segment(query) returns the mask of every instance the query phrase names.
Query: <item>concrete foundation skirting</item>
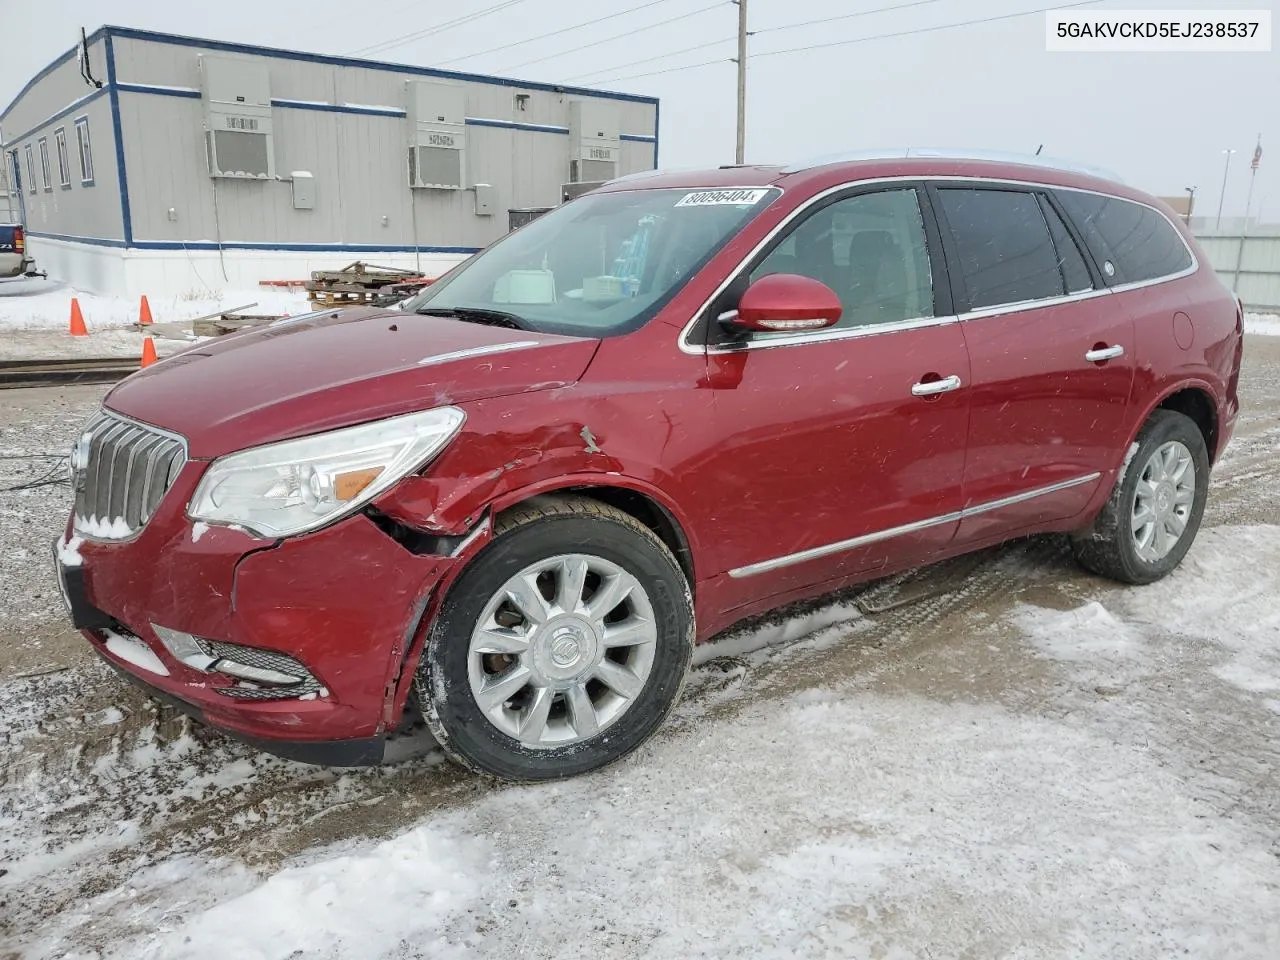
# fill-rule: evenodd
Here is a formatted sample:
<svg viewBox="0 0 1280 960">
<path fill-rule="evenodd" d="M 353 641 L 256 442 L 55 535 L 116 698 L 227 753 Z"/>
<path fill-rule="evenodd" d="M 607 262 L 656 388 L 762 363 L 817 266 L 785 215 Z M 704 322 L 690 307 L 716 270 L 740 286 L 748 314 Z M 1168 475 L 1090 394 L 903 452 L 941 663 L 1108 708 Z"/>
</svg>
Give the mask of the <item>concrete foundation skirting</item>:
<svg viewBox="0 0 1280 960">
<path fill-rule="evenodd" d="M 357 260 L 378 265 L 418 270 L 429 276 L 438 276 L 469 256 L 465 253 L 385 251 L 371 250 L 267 250 L 228 248 L 221 250 L 161 250 L 129 249 L 33 235 L 29 237 L 29 250 L 40 269 L 78 289 L 106 295 L 186 295 L 255 288 L 263 280 L 307 280 L 312 270 L 335 270 Z"/>
</svg>

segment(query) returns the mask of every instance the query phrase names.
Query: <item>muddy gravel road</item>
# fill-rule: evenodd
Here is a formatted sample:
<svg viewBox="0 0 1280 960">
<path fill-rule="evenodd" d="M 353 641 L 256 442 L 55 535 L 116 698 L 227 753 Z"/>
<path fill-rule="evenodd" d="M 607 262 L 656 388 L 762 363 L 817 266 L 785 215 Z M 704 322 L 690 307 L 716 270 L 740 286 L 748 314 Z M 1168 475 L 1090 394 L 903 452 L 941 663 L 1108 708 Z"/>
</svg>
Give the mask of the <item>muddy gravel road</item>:
<svg viewBox="0 0 1280 960">
<path fill-rule="evenodd" d="M 1280 957 L 1280 337 L 1249 337 L 1241 389 L 1244 407 L 1233 445 L 1215 469 L 1203 531 L 1181 571 L 1154 587 L 1127 590 L 1081 573 L 1059 537 L 1021 541 L 735 627 L 701 655 L 683 701 L 655 740 L 619 766 L 574 781 L 530 788 L 496 786 L 453 768 L 420 736 L 398 744 L 406 759 L 369 771 L 309 767 L 264 756 L 151 702 L 113 674 L 63 622 L 48 555 L 68 509 L 60 459 L 105 387 L 8 391 L 0 410 L 0 488 L 0 529 L 0 957 L 580 956 L 1101 957 Z M 415 843 L 447 876 L 403 866 Z M 269 931 L 254 925 L 275 909 Z"/>
</svg>

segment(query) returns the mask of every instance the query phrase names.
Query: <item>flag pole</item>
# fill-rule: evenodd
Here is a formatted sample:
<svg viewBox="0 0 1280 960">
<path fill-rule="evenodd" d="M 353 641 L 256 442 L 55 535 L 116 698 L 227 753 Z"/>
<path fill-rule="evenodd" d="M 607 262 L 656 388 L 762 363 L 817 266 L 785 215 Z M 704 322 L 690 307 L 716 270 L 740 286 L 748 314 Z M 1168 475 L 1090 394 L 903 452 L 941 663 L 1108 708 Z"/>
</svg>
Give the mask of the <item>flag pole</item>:
<svg viewBox="0 0 1280 960">
<path fill-rule="evenodd" d="M 1257 143 L 1251 164 L 1251 175 L 1247 194 L 1244 220 L 1240 236 L 1231 291 L 1238 294 L 1238 284 L 1242 266 L 1243 254 L 1250 223 L 1249 216 L 1253 191 L 1262 154 L 1261 141 L 1261 134 L 1259 134 Z"/>
</svg>

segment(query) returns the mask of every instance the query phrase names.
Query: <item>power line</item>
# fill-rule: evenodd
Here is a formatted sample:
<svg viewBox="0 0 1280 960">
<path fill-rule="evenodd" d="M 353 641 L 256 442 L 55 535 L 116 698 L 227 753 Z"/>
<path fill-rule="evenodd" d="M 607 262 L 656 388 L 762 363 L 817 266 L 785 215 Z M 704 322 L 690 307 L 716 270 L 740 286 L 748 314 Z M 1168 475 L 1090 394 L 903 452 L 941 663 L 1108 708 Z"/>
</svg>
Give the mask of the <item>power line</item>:
<svg viewBox="0 0 1280 960">
<path fill-rule="evenodd" d="M 671 1 L 672 0 L 648 0 L 650 1 L 605 16 L 575 24 L 553 31 L 532 37 L 525 38 L 464 56 L 436 62 L 437 67 L 457 62 L 461 60 L 473 59 L 493 53 L 542 40 L 580 29 Z"/>
<path fill-rule="evenodd" d="M 717 40 L 704 42 L 683 49 L 630 62 L 616 66 L 614 69 L 622 69 L 651 62 L 657 60 L 661 60 L 728 42 L 737 38 L 724 38 Z M 576 75 L 564 79 L 566 83 L 592 76 L 602 72 L 598 70 L 589 73 Z M 721 62 L 717 60 L 711 62 Z"/>
<path fill-rule="evenodd" d="M 350 55 L 384 52 L 474 21 L 501 11 L 524 1 L 525 0 L 504 0 L 498 3 L 490 6 L 423 29 L 414 33 L 378 42 L 350 51 Z"/>
<path fill-rule="evenodd" d="M 570 50 L 544 56 L 512 65 L 505 70 L 507 72 L 577 52 L 617 40 L 630 38 L 636 34 L 695 16 L 723 6 L 727 0 L 718 0 L 716 2 L 687 13 L 679 15 L 651 24 L 582 45 Z"/>
<path fill-rule="evenodd" d="M 767 57 L 849 45 L 877 40 L 888 39 L 1019 18 L 1064 9 L 1100 4 L 1104 0 L 1079 0 L 1075 2 L 1014 13 L 888 33 L 801 46 L 752 54 L 750 60 Z M 611 83 L 693 69 L 718 63 L 731 62 L 727 59 L 715 59 L 687 65 L 642 73 L 600 78 L 593 83 Z M 646 61 L 638 61 L 634 63 L 619 65 L 619 69 Z M 735 38 L 724 38 L 713 43 L 727 42 Z"/>
<path fill-rule="evenodd" d="M 762 28 L 750 31 L 751 35 L 770 33 L 830 23 L 836 21 L 859 18 L 875 14 L 900 10 L 942 2 L 944 0 L 911 0 L 911 2 L 896 4 L 808 21 Z"/>
<path fill-rule="evenodd" d="M 695 69 L 715 64 L 732 63 L 734 58 L 725 57 L 682 66 L 673 67 L 654 71 L 617 77 L 612 77 L 591 81 L 594 84 L 614 83 L 632 79 L 636 79 Z M 727 42 L 734 38 L 727 38 L 718 42 Z"/>
<path fill-rule="evenodd" d="M 875 40 L 892 38 L 938 31 L 948 29 L 1013 19 L 1045 13 L 1057 10 L 1100 4 L 1104 0 L 1077 0 L 1077 2 L 1056 5 L 1038 9 L 965 21 L 956 23 L 919 28 L 891 33 L 839 41 L 833 41 L 771 51 L 753 55 L 753 58 L 773 56 L 853 44 Z"/>
<path fill-rule="evenodd" d="M 824 24 L 836 21 L 858 18 L 874 14 L 894 11 L 941 2 L 943 0 L 910 0 L 910 2 L 894 4 L 861 11 L 792 24 L 787 24 L 750 31 L 749 36 Z M 616 66 L 610 69 L 621 69 L 654 61 L 698 49 L 703 49 L 725 40 L 704 43 L 667 54 L 650 57 Z M 603 71 L 597 70 L 566 79 L 571 81 L 598 74 Z"/>
</svg>

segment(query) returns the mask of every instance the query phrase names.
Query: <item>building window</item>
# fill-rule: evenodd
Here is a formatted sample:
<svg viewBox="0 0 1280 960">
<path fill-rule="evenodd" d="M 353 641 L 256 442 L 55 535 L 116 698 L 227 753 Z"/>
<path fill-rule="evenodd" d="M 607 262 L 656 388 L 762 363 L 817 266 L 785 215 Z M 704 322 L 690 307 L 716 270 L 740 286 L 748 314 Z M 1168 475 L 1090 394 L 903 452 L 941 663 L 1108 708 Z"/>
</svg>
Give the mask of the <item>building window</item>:
<svg viewBox="0 0 1280 960">
<path fill-rule="evenodd" d="M 75 120 L 82 184 L 86 186 L 94 186 L 94 175 L 90 136 L 87 117 L 82 117 Z"/>
<path fill-rule="evenodd" d="M 60 186 L 65 189 L 71 189 L 71 171 L 66 139 L 65 127 L 60 127 L 55 130 L 55 140 L 59 179 Z"/>
<path fill-rule="evenodd" d="M 47 138 L 41 137 L 38 142 L 40 157 L 43 189 L 47 192 L 52 192 L 52 187 L 50 161 Z"/>
<path fill-rule="evenodd" d="M 25 155 L 28 178 L 28 189 L 30 194 L 35 195 L 37 191 L 37 183 L 36 179 L 32 145 L 29 143 L 25 145 Z"/>
</svg>

